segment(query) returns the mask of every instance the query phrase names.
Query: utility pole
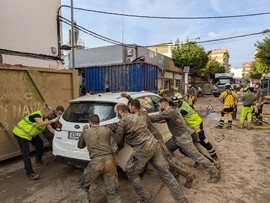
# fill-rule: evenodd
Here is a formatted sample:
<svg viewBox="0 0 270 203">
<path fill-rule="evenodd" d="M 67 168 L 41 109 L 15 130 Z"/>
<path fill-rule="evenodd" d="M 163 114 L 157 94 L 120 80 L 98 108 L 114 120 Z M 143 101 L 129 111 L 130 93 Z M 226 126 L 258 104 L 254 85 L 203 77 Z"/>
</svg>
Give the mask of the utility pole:
<svg viewBox="0 0 270 203">
<path fill-rule="evenodd" d="M 74 21 L 73 6 L 73 0 L 71 0 L 71 43 L 72 59 L 72 69 L 75 69 L 75 37 L 74 33 L 75 35 L 74 30 Z"/>
</svg>

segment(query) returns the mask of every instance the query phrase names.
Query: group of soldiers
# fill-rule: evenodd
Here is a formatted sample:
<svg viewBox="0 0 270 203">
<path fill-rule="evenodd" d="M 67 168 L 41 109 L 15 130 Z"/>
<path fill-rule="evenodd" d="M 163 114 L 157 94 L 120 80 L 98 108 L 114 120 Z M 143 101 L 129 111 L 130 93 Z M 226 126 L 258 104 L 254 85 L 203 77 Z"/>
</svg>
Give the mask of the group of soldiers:
<svg viewBox="0 0 270 203">
<path fill-rule="evenodd" d="M 120 95 L 128 99 L 128 104 L 120 103 L 115 106 L 116 115 L 121 119 L 113 133 L 109 128 L 99 125 L 99 119 L 98 115 L 91 115 L 88 125 L 85 126 L 78 143 L 78 148 L 83 148 L 87 146 L 91 161 L 85 169 L 79 181 L 79 197 L 81 202 L 89 202 L 89 195 L 88 191 L 91 184 L 101 175 L 102 175 L 106 188 L 108 202 L 121 202 L 119 194 L 119 190 L 115 159 L 114 158 L 118 150 L 127 144 L 133 148 L 132 154 L 125 167 L 126 175 L 143 203 L 153 202 L 151 194 L 141 181 L 141 175 L 145 169 L 148 162 L 152 164 L 158 173 L 160 177 L 170 189 L 173 197 L 178 202 L 188 202 L 175 176 L 180 175 L 184 176 L 186 180 L 185 187 L 190 188 L 196 175 L 176 157 L 173 152 L 177 150 L 195 161 L 196 165 L 202 165 L 209 175 L 208 183 L 217 183 L 220 179 L 220 165 L 217 160 L 217 155 L 215 149 L 207 139 L 204 132 L 202 120 L 196 112 L 182 99 L 175 96 L 169 101 L 165 98 L 161 98 L 158 104 L 161 111 L 155 115 L 148 115 L 147 111 L 142 107 L 138 99 L 134 99 L 124 92 Z M 161 134 L 154 126 L 153 122 L 166 121 L 169 130 L 172 135 L 171 139 L 165 143 Z"/>
<path fill-rule="evenodd" d="M 246 119 L 247 121 L 247 129 L 251 130 L 251 126 L 253 119 L 253 114 L 255 114 L 256 119 L 254 123 L 255 125 L 260 126 L 262 125 L 262 112 L 264 101 L 263 102 L 264 95 L 264 91 L 261 87 L 261 83 L 257 83 L 256 85 L 256 89 L 257 89 L 256 93 L 252 92 L 252 88 L 248 87 L 243 88 L 243 93 L 244 93 L 241 99 L 243 103 L 242 108 L 241 106 L 240 120 L 239 118 L 240 124 L 239 128 L 243 129 L 245 127 L 244 123 Z M 223 104 L 223 108 L 221 112 L 221 116 L 218 127 L 217 125 L 216 127 L 220 129 L 222 129 L 223 128 L 225 119 L 228 117 L 228 124 L 226 128 L 228 129 L 232 129 L 233 115 L 233 114 L 237 112 L 237 104 L 239 100 L 239 96 L 238 95 L 235 91 L 231 90 L 231 85 L 226 83 L 225 87 L 225 91 L 220 94 L 219 99 Z"/>
</svg>

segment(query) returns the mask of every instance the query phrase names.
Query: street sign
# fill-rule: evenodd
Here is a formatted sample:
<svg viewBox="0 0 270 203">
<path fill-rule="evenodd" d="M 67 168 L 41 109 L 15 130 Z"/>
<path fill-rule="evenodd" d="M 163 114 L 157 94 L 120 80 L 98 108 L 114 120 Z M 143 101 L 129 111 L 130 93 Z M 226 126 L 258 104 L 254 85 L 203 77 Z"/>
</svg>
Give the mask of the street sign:
<svg viewBox="0 0 270 203">
<path fill-rule="evenodd" d="M 189 73 L 190 67 L 191 66 L 184 66 L 184 68 L 183 72 L 185 73 Z"/>
</svg>

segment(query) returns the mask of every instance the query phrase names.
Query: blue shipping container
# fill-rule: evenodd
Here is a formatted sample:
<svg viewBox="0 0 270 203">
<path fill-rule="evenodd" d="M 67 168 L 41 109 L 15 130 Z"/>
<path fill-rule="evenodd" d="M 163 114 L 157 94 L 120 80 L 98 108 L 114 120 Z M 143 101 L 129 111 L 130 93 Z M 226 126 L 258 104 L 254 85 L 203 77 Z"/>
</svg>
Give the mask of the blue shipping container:
<svg viewBox="0 0 270 203">
<path fill-rule="evenodd" d="M 104 66 L 99 66 L 87 67 L 85 74 L 85 82 L 86 90 L 92 92 L 105 92 L 105 88 L 109 88 L 111 92 L 135 91 L 140 91 L 144 90 L 149 91 L 157 91 L 158 75 L 158 68 L 157 66 L 145 63 L 130 63 L 132 64 L 127 64 Z"/>
</svg>

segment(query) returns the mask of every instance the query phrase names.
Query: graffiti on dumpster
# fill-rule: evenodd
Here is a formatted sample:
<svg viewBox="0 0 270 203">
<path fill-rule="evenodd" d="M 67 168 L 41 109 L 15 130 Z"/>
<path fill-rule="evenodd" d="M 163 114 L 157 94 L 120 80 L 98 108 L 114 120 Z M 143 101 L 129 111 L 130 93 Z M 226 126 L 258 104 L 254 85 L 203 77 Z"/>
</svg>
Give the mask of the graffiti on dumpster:
<svg viewBox="0 0 270 203">
<path fill-rule="evenodd" d="M 21 101 L 14 100 L 10 100 L 7 98 L 7 94 L 0 95 L 0 112 L 1 118 L 0 116 L 0 121 L 2 125 L 7 131 L 11 131 L 16 123 L 26 115 L 30 113 L 43 108 L 45 104 L 43 103 L 45 102 L 40 102 L 35 100 L 32 93 L 25 93 L 23 96 Z M 0 132 L 5 129 L 0 128 Z"/>
</svg>

